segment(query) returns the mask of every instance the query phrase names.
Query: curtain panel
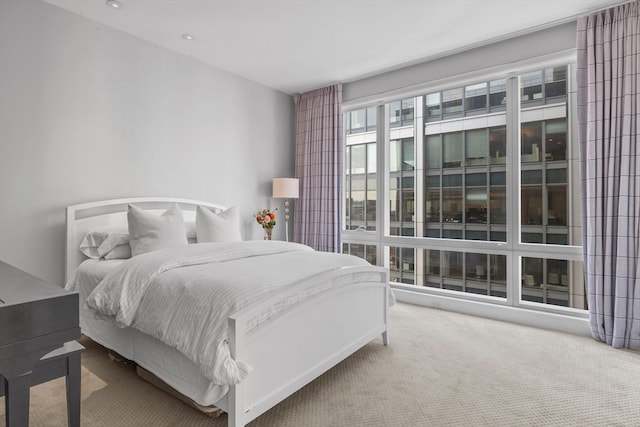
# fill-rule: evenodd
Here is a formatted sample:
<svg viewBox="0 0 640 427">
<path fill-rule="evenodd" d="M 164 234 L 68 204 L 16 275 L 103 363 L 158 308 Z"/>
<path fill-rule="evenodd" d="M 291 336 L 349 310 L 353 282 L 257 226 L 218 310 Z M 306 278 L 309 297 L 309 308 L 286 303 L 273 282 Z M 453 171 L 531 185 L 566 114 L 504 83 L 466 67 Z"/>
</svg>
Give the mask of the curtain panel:
<svg viewBox="0 0 640 427">
<path fill-rule="evenodd" d="M 331 86 L 300 94 L 294 97 L 296 116 L 296 144 L 295 175 L 300 181 L 300 196 L 294 207 L 294 241 L 305 244 L 319 251 L 340 252 L 341 184 L 342 146 L 342 84 Z"/>
<path fill-rule="evenodd" d="M 639 8 L 640 2 L 636 1 L 579 18 L 577 27 L 578 67 L 578 111 L 582 197 L 582 220 L 585 278 L 592 335 L 596 339 L 618 348 L 640 349 L 640 165 L 638 161 L 638 114 L 640 79 L 640 29 Z"/>
</svg>

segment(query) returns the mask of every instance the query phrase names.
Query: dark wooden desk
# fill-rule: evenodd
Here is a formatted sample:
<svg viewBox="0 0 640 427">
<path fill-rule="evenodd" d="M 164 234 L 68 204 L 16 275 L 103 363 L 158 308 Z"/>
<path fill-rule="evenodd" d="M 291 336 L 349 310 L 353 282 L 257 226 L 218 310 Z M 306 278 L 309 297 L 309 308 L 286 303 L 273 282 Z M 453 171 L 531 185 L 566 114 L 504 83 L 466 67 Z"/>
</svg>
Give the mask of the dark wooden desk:
<svg viewBox="0 0 640 427">
<path fill-rule="evenodd" d="M 7 427 L 26 427 L 29 423 L 29 388 L 39 378 L 52 377 L 56 372 L 41 372 L 55 360 L 60 360 L 60 353 L 57 358 L 40 361 L 44 356 L 68 342 L 80 338 L 78 295 L 66 291 L 60 287 L 49 284 L 27 273 L 0 261 L 0 374 L 4 379 L 4 389 Z M 71 377 L 78 376 L 80 367 L 73 358 L 81 350 L 68 347 L 72 354 Z M 38 374 L 32 377 L 36 365 L 43 363 Z M 79 401 L 79 391 L 77 397 Z"/>
</svg>

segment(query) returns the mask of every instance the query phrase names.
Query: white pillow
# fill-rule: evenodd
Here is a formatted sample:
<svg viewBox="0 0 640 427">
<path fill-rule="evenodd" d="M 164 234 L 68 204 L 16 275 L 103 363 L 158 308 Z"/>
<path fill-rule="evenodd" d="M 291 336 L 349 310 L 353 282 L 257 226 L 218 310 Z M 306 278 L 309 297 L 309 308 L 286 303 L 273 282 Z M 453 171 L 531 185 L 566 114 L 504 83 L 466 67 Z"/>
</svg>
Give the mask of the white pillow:
<svg viewBox="0 0 640 427">
<path fill-rule="evenodd" d="M 196 235 L 198 243 L 205 242 L 226 242 L 241 241 L 240 225 L 238 209 L 235 206 L 223 211 L 216 213 L 205 207 L 201 206 L 197 206 L 196 215 Z"/>
<path fill-rule="evenodd" d="M 176 203 L 160 216 L 143 210 L 133 205 L 129 205 L 127 215 L 129 231 L 129 242 L 131 249 L 131 255 L 134 256 L 153 251 L 166 248 L 187 245 L 186 231 L 182 213 Z"/>
<path fill-rule="evenodd" d="M 104 260 L 119 259 L 126 259 L 131 258 L 131 249 L 129 243 L 126 244 L 118 245 L 114 247 L 111 251 L 104 255 Z"/>
<path fill-rule="evenodd" d="M 98 227 L 86 233 L 78 249 L 88 257 L 94 259 L 98 259 L 104 257 L 112 251 L 116 247 L 120 245 L 128 245 L 129 239 L 128 232 L 125 226 L 105 226 Z"/>
</svg>

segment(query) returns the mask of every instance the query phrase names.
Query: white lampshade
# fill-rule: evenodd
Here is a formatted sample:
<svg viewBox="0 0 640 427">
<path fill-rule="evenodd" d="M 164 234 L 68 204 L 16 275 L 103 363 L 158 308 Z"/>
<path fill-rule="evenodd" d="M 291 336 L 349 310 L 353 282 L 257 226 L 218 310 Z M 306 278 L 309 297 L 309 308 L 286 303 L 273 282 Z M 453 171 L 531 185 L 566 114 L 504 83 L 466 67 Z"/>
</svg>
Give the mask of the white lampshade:
<svg viewBox="0 0 640 427">
<path fill-rule="evenodd" d="M 295 178 L 273 178 L 273 192 L 272 197 L 275 198 L 296 199 L 299 198 L 299 180 Z"/>
</svg>

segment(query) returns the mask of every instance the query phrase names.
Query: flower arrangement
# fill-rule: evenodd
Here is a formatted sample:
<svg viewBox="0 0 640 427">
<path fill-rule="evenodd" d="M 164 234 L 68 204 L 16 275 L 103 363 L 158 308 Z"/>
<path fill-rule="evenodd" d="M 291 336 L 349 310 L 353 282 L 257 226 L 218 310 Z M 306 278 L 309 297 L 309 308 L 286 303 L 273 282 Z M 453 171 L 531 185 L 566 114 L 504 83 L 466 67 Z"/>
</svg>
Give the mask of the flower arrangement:
<svg viewBox="0 0 640 427">
<path fill-rule="evenodd" d="M 276 209 L 274 210 L 265 209 L 258 211 L 255 215 L 256 222 L 261 225 L 265 232 L 265 240 L 271 240 L 272 231 L 276 224 Z"/>
</svg>

